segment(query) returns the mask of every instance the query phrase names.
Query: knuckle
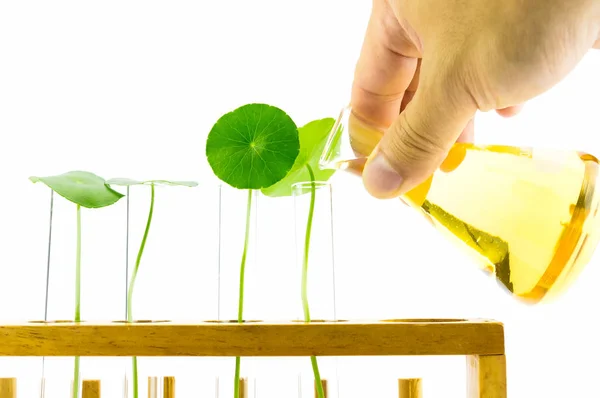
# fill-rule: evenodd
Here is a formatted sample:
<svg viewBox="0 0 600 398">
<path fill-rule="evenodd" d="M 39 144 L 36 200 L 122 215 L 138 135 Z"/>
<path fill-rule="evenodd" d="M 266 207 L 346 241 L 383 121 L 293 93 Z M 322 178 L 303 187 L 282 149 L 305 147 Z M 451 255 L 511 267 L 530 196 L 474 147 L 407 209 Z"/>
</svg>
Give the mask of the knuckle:
<svg viewBox="0 0 600 398">
<path fill-rule="evenodd" d="M 428 169 L 429 165 L 442 158 L 447 149 L 441 141 L 434 136 L 427 133 L 427 129 L 416 128 L 409 123 L 402 114 L 399 121 L 394 128 L 394 130 L 386 134 L 387 141 L 386 146 L 389 152 L 390 157 L 390 161 L 395 162 L 394 166 L 405 170 L 408 165 L 417 172 L 417 169 Z M 429 170 L 423 170 L 424 173 Z"/>
</svg>

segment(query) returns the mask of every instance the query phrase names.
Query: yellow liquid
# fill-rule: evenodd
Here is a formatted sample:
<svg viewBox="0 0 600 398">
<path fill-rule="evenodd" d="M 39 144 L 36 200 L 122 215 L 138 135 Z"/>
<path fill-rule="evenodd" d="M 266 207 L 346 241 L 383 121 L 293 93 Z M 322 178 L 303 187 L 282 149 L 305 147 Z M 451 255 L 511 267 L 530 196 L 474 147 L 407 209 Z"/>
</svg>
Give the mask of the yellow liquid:
<svg viewBox="0 0 600 398">
<path fill-rule="evenodd" d="M 437 228 L 475 259 L 482 269 L 494 275 L 500 284 L 516 297 L 530 303 L 535 303 L 561 293 L 571 284 L 590 259 L 598 243 L 600 233 L 597 216 L 600 197 L 596 189 L 599 168 L 598 161 L 594 156 L 573 151 L 560 151 L 502 146 L 480 146 L 456 143 L 438 171 L 425 182 L 402 197 L 405 202 L 421 212 Z M 334 166 L 361 175 L 366 158 L 358 153 L 370 153 L 382 134 L 367 130 L 363 128 L 350 130 L 356 159 L 343 159 Z"/>
</svg>

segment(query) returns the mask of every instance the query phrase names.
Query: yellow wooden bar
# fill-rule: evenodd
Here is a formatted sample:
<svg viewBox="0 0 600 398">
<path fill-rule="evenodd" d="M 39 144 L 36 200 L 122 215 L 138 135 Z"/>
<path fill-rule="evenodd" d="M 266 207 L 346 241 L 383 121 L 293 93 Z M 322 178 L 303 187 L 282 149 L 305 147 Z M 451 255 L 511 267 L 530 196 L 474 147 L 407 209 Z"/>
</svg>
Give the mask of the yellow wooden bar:
<svg viewBox="0 0 600 398">
<path fill-rule="evenodd" d="M 84 380 L 82 384 L 82 398 L 101 398 L 101 384 L 100 380 Z"/>
<path fill-rule="evenodd" d="M 238 382 L 239 382 L 239 397 L 242 398 L 249 398 L 249 390 L 248 379 L 246 378 L 240 378 Z"/>
<path fill-rule="evenodd" d="M 412 378 L 408 379 L 398 379 L 398 398 L 423 398 L 422 387 L 422 380 L 418 378 Z"/>
<path fill-rule="evenodd" d="M 506 365 L 506 360 L 505 355 L 472 355 L 467 357 L 467 384 L 468 388 L 467 395 L 468 398 L 506 398 L 507 394 Z"/>
<path fill-rule="evenodd" d="M 506 365 L 503 324 L 499 322 L 483 319 L 456 320 L 452 319 L 397 319 L 376 321 L 349 321 L 277 322 L 247 321 L 243 323 L 207 321 L 190 324 L 165 321 L 111 322 L 106 323 L 59 321 L 0 325 L 0 356 L 207 356 L 367 356 L 462 355 L 467 357 L 467 384 L 468 398 L 507 398 Z M 421 379 L 399 379 L 399 393 L 401 397 L 421 397 Z M 16 398 L 16 379 L 0 379 L 0 398 Z M 164 398 L 174 398 L 175 378 L 164 378 Z M 156 398 L 157 379 L 153 378 L 149 380 L 149 398 Z M 241 380 L 241 393 L 247 397 L 247 380 Z"/>
<path fill-rule="evenodd" d="M 495 355 L 504 354 L 504 332 L 502 323 L 488 320 L 425 320 L 357 321 L 319 322 L 312 323 L 296 322 L 284 322 L 278 323 L 257 321 L 244 323 L 228 322 L 203 322 L 191 324 L 164 322 L 140 322 L 131 324 L 120 322 L 105 323 L 39 322 L 0 325 L 0 356 L 296 356 L 433 355 Z"/>
<path fill-rule="evenodd" d="M 329 394 L 328 387 L 328 381 L 325 379 L 321 379 L 321 385 L 323 389 L 324 394 L 324 398 L 328 398 Z M 317 386 L 318 384 L 316 380 L 314 382 L 314 396 L 315 398 L 319 398 L 318 390 Z"/>
<path fill-rule="evenodd" d="M 0 378 L 0 398 L 17 398 L 17 382 L 16 378 Z"/>
<path fill-rule="evenodd" d="M 163 378 L 163 398 L 175 398 L 175 377 L 171 376 L 168 376 Z"/>
</svg>

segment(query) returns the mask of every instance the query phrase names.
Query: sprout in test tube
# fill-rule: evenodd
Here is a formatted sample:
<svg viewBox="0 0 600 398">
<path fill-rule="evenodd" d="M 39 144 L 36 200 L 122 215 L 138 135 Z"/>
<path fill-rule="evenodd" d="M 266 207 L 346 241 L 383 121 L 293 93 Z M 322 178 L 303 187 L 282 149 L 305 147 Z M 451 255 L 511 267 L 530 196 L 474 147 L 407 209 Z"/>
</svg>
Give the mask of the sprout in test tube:
<svg viewBox="0 0 600 398">
<path fill-rule="evenodd" d="M 198 183 L 191 181 L 174 181 L 160 180 L 138 181 L 126 178 L 115 178 L 107 181 L 108 185 L 130 186 L 135 185 L 150 185 L 150 206 L 145 229 L 137 256 L 131 279 L 127 291 L 127 322 L 133 322 L 132 305 L 133 294 L 135 283 L 144 249 L 146 244 L 150 228 L 154 212 L 155 196 L 155 185 L 196 187 Z M 138 398 L 139 394 L 138 375 L 137 357 L 132 357 L 133 398 Z"/>
<path fill-rule="evenodd" d="M 262 190 L 264 195 L 274 197 L 291 196 L 294 183 L 310 182 L 311 186 L 310 194 L 311 196 L 305 234 L 302 267 L 301 293 L 304 322 L 311 322 L 307 289 L 309 254 L 316 193 L 316 181 L 325 182 L 331 178 L 336 170 L 322 170 L 318 168 L 319 159 L 324 147 L 331 129 L 335 121 L 329 118 L 312 121 L 299 129 L 300 153 L 293 167 L 286 177 L 272 186 Z M 311 363 L 319 398 L 324 398 L 324 393 L 316 357 L 311 355 Z"/>
<path fill-rule="evenodd" d="M 285 177 L 292 168 L 299 154 L 300 146 L 297 127 L 293 120 L 281 109 L 265 104 L 252 103 L 242 106 L 222 116 L 214 125 L 208 135 L 206 145 L 206 157 L 214 173 L 220 180 L 237 189 L 248 190 L 246 210 L 245 235 L 240 268 L 238 311 L 237 322 L 243 322 L 244 277 L 250 230 L 251 210 L 253 190 L 258 190 L 272 186 Z M 240 357 L 236 357 L 236 363 L 234 381 L 234 397 L 239 398 Z"/>
<path fill-rule="evenodd" d="M 60 175 L 44 177 L 29 177 L 33 183 L 42 182 L 58 194 L 76 205 L 77 222 L 76 247 L 75 292 L 75 309 L 74 322 L 81 322 L 81 207 L 93 209 L 102 208 L 112 205 L 124 196 L 109 187 L 104 179 L 92 173 L 84 171 L 72 171 Z M 80 357 L 75 357 L 74 369 L 73 398 L 79 397 L 79 373 Z"/>
</svg>

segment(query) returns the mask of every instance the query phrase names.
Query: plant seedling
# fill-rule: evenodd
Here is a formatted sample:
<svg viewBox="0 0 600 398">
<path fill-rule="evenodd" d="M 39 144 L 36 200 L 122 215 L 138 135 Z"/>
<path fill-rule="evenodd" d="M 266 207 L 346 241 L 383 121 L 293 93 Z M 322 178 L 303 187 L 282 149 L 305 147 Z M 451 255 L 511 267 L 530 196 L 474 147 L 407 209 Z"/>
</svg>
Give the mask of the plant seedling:
<svg viewBox="0 0 600 398">
<path fill-rule="evenodd" d="M 72 171 L 60 175 L 45 177 L 37 177 L 33 176 L 29 178 L 33 183 L 41 182 L 66 199 L 76 204 L 77 218 L 76 268 L 75 283 L 75 311 L 74 322 L 81 322 L 81 207 L 95 209 L 109 206 L 115 203 L 124 196 L 110 188 L 106 183 L 104 179 L 92 173 L 84 171 Z M 72 393 L 73 398 L 79 397 L 79 372 L 80 358 L 75 356 L 74 371 L 74 381 Z"/>
<path fill-rule="evenodd" d="M 324 148 L 330 131 L 336 120 L 329 118 L 312 121 L 299 129 L 300 153 L 294 165 L 287 176 L 272 186 L 262 190 L 264 195 L 274 197 L 291 196 L 294 184 L 307 181 L 311 183 L 311 195 L 304 244 L 302 271 L 301 292 L 303 312 L 305 322 L 310 322 L 310 314 L 307 289 L 308 273 L 308 264 L 311 234 L 315 203 L 316 192 L 315 181 L 326 181 L 334 174 L 335 170 L 320 170 L 318 165 L 320 156 Z M 317 391 L 319 398 L 324 398 L 324 393 L 316 357 L 311 355 L 311 363 L 315 379 Z"/>
<path fill-rule="evenodd" d="M 131 279 L 129 285 L 127 293 L 127 322 L 133 322 L 132 307 L 132 302 L 134 287 L 142 256 L 147 240 L 154 212 L 155 196 L 155 185 L 174 186 L 196 187 L 199 183 L 191 181 L 176 181 L 158 180 L 140 181 L 124 178 L 115 178 L 107 181 L 108 185 L 130 186 L 137 185 L 149 185 L 151 189 L 151 193 L 150 206 L 145 229 L 137 256 Z M 138 377 L 137 357 L 132 357 L 133 398 L 138 398 L 139 392 Z"/>
<path fill-rule="evenodd" d="M 238 313 L 237 322 L 243 322 L 243 308 L 245 265 L 248 248 L 251 214 L 252 191 L 271 187 L 285 177 L 292 168 L 299 154 L 300 146 L 297 127 L 293 120 L 281 109 L 265 104 L 254 103 L 242 106 L 222 116 L 214 125 L 208 135 L 206 145 L 206 157 L 215 175 L 221 180 L 234 188 L 248 190 L 245 235 L 240 270 Z M 236 357 L 236 364 L 234 380 L 234 397 L 239 398 L 240 357 Z"/>
</svg>

